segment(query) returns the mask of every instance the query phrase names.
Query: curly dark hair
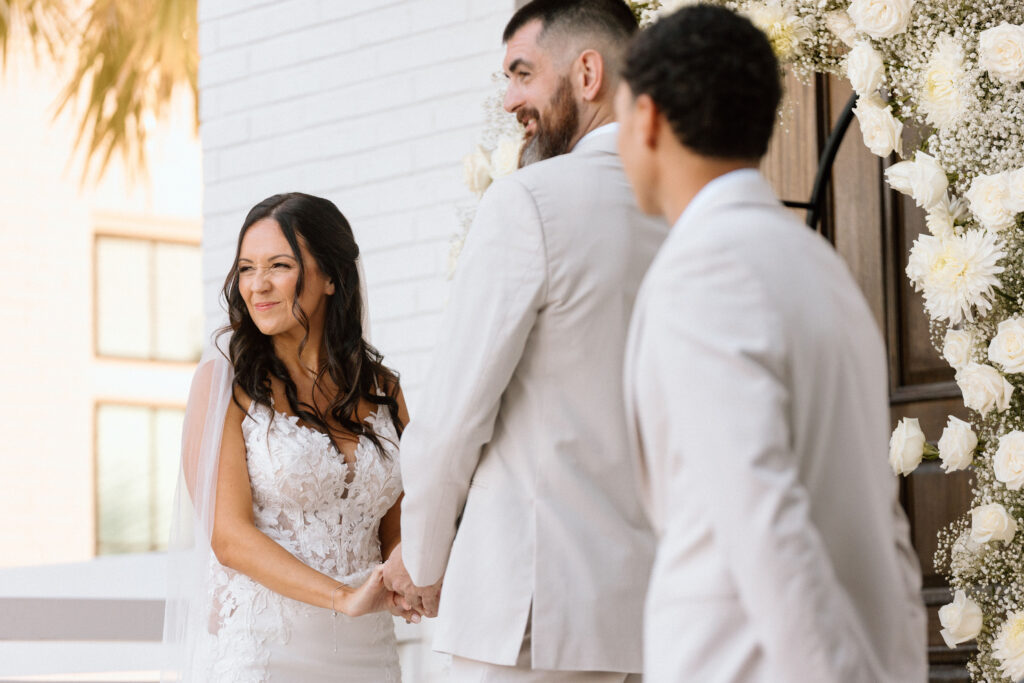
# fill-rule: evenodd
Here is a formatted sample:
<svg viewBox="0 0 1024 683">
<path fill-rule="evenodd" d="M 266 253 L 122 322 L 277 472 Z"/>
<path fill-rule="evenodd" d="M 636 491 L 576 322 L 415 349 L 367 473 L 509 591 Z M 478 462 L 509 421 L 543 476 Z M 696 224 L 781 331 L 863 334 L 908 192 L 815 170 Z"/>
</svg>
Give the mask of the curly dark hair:
<svg viewBox="0 0 1024 683">
<path fill-rule="evenodd" d="M 679 141 L 688 148 L 705 157 L 727 159 L 759 159 L 766 153 L 782 94 L 781 72 L 778 61 L 765 34 L 744 17 L 723 8 L 707 5 L 687 6 L 660 20 L 636 36 L 628 52 L 623 77 L 634 95 L 647 94 L 666 118 Z"/>
<path fill-rule="evenodd" d="M 227 355 L 234 369 L 233 386 L 242 390 L 257 403 L 273 409 L 271 379 L 275 378 L 282 382 L 291 412 L 305 423 L 330 435 L 337 433 L 329 425 L 328 418 L 347 432 L 369 438 L 383 457 L 385 453 L 379 438 L 357 415 L 361 401 L 387 406 L 397 433 L 401 435 L 404 426 L 399 418 L 397 399 L 399 384 L 397 373 L 383 365 L 383 356 L 364 339 L 362 294 L 356 261 L 359 251 L 349 223 L 330 200 L 296 192 L 270 196 L 249 210 L 239 234 L 234 261 L 221 292 L 227 304 L 229 323 L 218 331 L 217 336 L 232 332 Z M 308 316 L 299 305 L 305 274 L 300 248 L 300 239 L 325 277 L 335 283 L 335 294 L 327 298 L 325 310 L 322 363 L 314 380 L 314 392 L 323 390 L 325 377 L 340 389 L 324 412 L 298 399 L 296 385 L 283 362 L 276 354 L 270 337 L 261 332 L 252 319 L 239 289 L 238 261 L 242 242 L 248 229 L 255 223 L 266 218 L 276 220 L 298 263 L 298 276 L 292 311 L 306 332 L 299 347 L 300 354 L 310 338 Z M 249 407 L 238 405 L 245 413 Z"/>
</svg>

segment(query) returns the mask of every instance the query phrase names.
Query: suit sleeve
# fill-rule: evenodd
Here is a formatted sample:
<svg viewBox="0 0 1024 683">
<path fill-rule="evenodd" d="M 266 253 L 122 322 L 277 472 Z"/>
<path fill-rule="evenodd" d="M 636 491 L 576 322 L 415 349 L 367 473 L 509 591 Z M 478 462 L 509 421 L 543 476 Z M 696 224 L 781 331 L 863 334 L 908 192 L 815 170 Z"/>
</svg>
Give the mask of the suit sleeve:
<svg viewBox="0 0 1024 683">
<path fill-rule="evenodd" d="M 651 484 L 655 514 L 664 533 L 685 529 L 693 520 L 673 519 L 673 500 L 697 501 L 739 594 L 739 600 L 767 656 L 775 680 L 847 683 L 863 680 L 865 666 L 853 653 L 870 652 L 849 598 L 839 582 L 817 527 L 812 523 L 810 496 L 799 475 L 802 464 L 794 450 L 785 333 L 779 316 L 751 269 L 721 249 L 689 254 L 675 260 L 650 283 L 641 348 L 646 385 L 637 384 L 638 399 L 664 402 L 667 453 L 644 455 L 656 478 Z"/>
<path fill-rule="evenodd" d="M 512 177 L 493 184 L 481 201 L 460 259 L 433 355 L 428 380 L 401 442 L 402 475 L 406 493 L 402 506 L 402 557 L 413 581 L 420 586 L 435 584 L 443 574 L 471 480 L 485 444 L 491 440 L 502 395 L 516 368 L 546 294 L 547 266 L 540 218 L 531 194 Z"/>
</svg>

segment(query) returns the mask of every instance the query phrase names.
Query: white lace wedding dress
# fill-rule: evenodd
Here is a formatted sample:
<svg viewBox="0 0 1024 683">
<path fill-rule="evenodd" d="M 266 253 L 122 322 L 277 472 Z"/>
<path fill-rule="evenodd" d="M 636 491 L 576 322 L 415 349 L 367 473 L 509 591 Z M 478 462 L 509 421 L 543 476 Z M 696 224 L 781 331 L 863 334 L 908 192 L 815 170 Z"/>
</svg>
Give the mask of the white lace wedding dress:
<svg viewBox="0 0 1024 683">
<path fill-rule="evenodd" d="M 378 532 L 379 522 L 401 493 L 397 438 L 387 407 L 381 407 L 366 419 L 384 446 L 387 456 L 383 458 L 369 439 L 361 436 L 352 467 L 346 464 L 325 434 L 299 424 L 297 418 L 278 413 L 264 406 L 254 404 L 242 424 L 257 527 L 306 564 L 349 585 L 358 586 L 381 560 Z M 215 558 L 210 561 L 209 629 L 199 646 L 203 682 L 312 682 L 381 683 L 401 681 L 392 615 L 385 612 L 352 618 L 281 596 L 240 573 L 220 565 Z"/>
</svg>

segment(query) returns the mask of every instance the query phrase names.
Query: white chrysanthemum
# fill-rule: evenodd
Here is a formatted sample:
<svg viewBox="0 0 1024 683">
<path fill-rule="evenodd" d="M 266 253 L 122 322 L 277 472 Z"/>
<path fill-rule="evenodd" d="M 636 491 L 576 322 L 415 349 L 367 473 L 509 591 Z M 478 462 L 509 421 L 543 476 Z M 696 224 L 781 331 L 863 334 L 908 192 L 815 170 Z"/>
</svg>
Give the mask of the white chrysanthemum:
<svg viewBox="0 0 1024 683">
<path fill-rule="evenodd" d="M 969 230 L 960 236 L 954 235 L 945 239 L 923 234 L 916 240 L 911 252 L 906 272 L 916 289 L 924 293 L 926 310 L 934 320 L 946 320 L 955 325 L 965 320 L 974 321 L 974 309 L 983 314 L 992 308 L 991 299 L 1000 281 L 997 276 L 1005 270 L 998 262 L 1006 255 L 994 234 L 979 230 Z"/>
<path fill-rule="evenodd" d="M 916 291 L 921 291 L 933 271 L 942 261 L 945 250 L 945 244 L 950 240 L 928 235 L 921 235 L 915 241 L 910 251 L 906 273 L 910 281 L 914 286 Z"/>
<path fill-rule="evenodd" d="M 1019 611 L 1010 615 L 1000 628 L 991 648 L 994 656 L 1000 663 L 1000 668 L 1005 675 L 1012 680 L 1017 681 L 1024 677 L 1024 611 Z"/>
<path fill-rule="evenodd" d="M 929 208 L 925 220 L 926 226 L 932 235 L 945 239 L 953 235 L 955 222 L 963 218 L 966 207 L 960 199 L 951 200 L 948 193 L 944 193 L 941 199 Z"/>
<path fill-rule="evenodd" d="M 812 38 L 812 33 L 803 20 L 776 2 L 762 3 L 758 2 L 750 5 L 745 12 L 752 23 L 765 33 L 777 57 L 782 61 L 790 60 L 801 52 L 803 43 Z"/>
<path fill-rule="evenodd" d="M 943 35 L 937 40 L 935 49 L 924 73 L 919 104 L 929 123 L 940 129 L 945 129 L 954 124 L 961 118 L 964 110 L 964 100 L 961 84 L 965 77 L 962 49 L 950 35 Z"/>
</svg>

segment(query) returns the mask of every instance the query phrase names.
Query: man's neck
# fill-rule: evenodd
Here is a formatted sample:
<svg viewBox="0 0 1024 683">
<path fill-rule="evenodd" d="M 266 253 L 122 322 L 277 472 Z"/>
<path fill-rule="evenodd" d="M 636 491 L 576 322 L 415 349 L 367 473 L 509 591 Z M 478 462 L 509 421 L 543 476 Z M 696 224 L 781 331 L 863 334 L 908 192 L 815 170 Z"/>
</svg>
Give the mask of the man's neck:
<svg viewBox="0 0 1024 683">
<path fill-rule="evenodd" d="M 589 133 L 605 125 L 610 124 L 615 122 L 614 110 L 610 107 L 601 105 L 585 113 L 581 114 L 581 124 L 579 132 L 572 141 L 572 148 Z"/>
<path fill-rule="evenodd" d="M 749 160 L 717 159 L 702 157 L 686 150 L 680 150 L 683 154 L 673 154 L 671 160 L 665 159 L 662 164 L 662 181 L 658 198 L 661 212 L 670 225 L 674 225 L 685 210 L 701 190 L 712 181 L 730 172 L 747 168 L 758 169 L 758 162 Z"/>
</svg>

